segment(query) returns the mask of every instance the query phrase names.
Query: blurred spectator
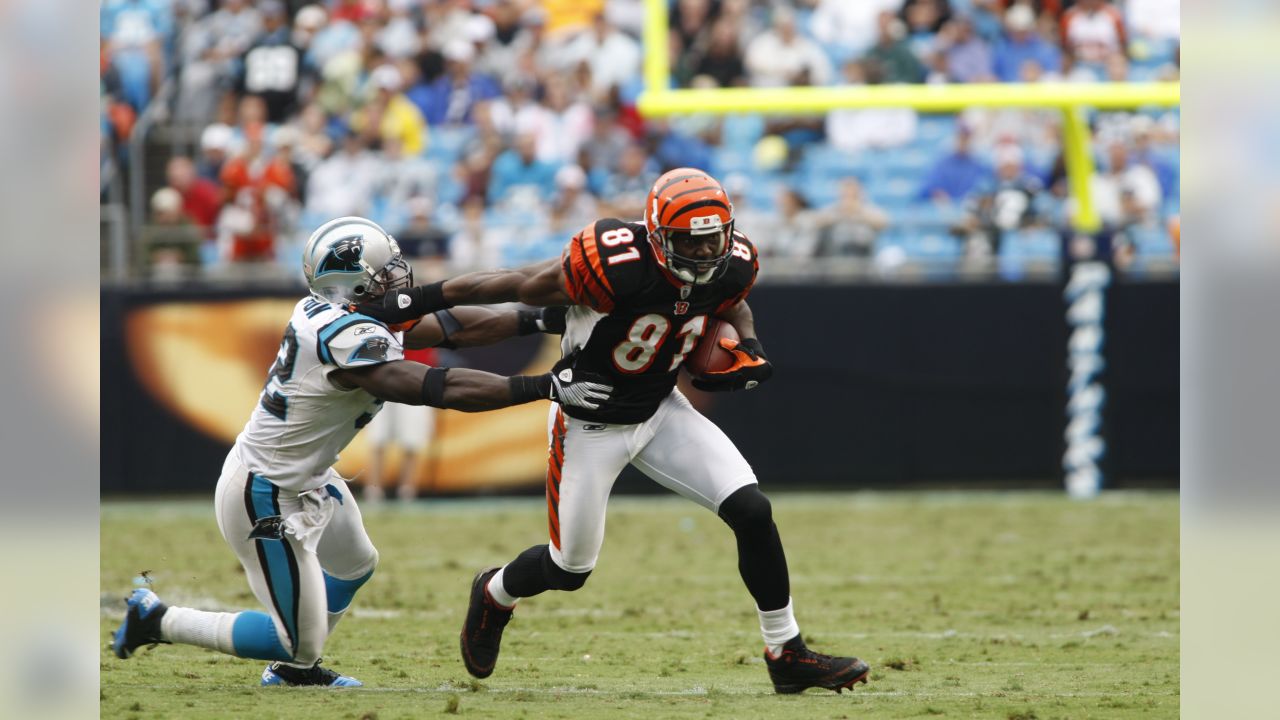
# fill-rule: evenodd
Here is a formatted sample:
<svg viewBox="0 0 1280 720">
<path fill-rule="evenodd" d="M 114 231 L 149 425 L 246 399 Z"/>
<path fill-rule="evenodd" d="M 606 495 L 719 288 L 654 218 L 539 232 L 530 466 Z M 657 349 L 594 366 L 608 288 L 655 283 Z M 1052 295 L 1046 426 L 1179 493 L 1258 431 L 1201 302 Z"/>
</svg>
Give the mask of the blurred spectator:
<svg viewBox="0 0 1280 720">
<path fill-rule="evenodd" d="M 297 181 L 286 158 L 269 156 L 266 152 L 263 124 L 254 124 L 245 128 L 245 146 L 241 153 L 227 161 L 223 166 L 221 178 L 227 202 L 220 219 L 219 238 L 223 258 L 234 261 L 274 260 L 275 240 L 291 229 L 289 222 L 297 212 L 293 206 Z"/>
<path fill-rule="evenodd" d="M 957 131 L 954 151 L 948 155 L 941 157 L 928 173 L 919 194 L 920 198 L 942 203 L 959 201 L 964 199 L 972 192 L 990 179 L 992 175 L 990 167 L 975 157 L 971 151 L 972 131 L 966 126 L 960 125 Z"/>
<path fill-rule="evenodd" d="M 1156 218 L 1161 200 L 1161 190 L 1157 176 L 1150 167 L 1132 162 L 1127 147 L 1117 143 L 1108 148 L 1109 167 L 1106 177 L 1112 181 L 1119 191 L 1121 218 L 1118 224 L 1124 226 L 1135 224 L 1152 224 Z"/>
<path fill-rule="evenodd" d="M 200 247 L 204 239 L 203 232 L 192 223 L 183 210 L 183 199 L 175 188 L 165 187 L 155 192 L 150 200 L 151 220 L 142 230 L 140 259 L 152 280 L 182 280 L 189 274 L 191 268 L 198 264 Z"/>
<path fill-rule="evenodd" d="M 854 152 L 869 148 L 885 148 L 902 146 L 912 142 L 916 136 L 917 118 L 915 111 L 909 108 L 836 109 L 827 114 L 825 121 L 826 135 L 829 143 L 837 149 Z M 878 85 L 882 78 L 882 68 L 874 61 L 849 61 L 844 68 L 844 79 L 847 85 Z"/>
<path fill-rule="evenodd" d="M 1179 183 L 1178 170 L 1161 154 L 1156 151 L 1155 146 L 1158 132 L 1155 121 L 1145 115 L 1135 115 L 1132 120 L 1131 128 L 1133 143 L 1132 162 L 1149 167 L 1155 175 L 1162 191 L 1164 201 L 1179 199 Z"/>
<path fill-rule="evenodd" d="M 870 50 L 879 35 L 880 17 L 883 12 L 896 12 L 902 3 L 897 0 L 861 0 L 854 2 L 847 0 L 820 0 L 811 16 L 810 29 L 814 37 L 824 45 L 837 47 L 843 57 L 856 57 Z"/>
<path fill-rule="evenodd" d="M 618 167 L 623 154 L 632 142 L 630 134 L 618 123 L 616 111 L 611 108 L 601 108 L 596 110 L 591 135 L 582 145 L 579 152 L 578 164 L 587 170 L 589 185 L 598 193 L 602 191 L 605 179 L 611 170 Z"/>
<path fill-rule="evenodd" d="M 802 195 L 795 188 L 783 187 L 778 190 L 776 202 L 777 211 L 764 226 L 753 230 L 751 237 L 761 255 L 774 257 L 803 258 L 813 258 L 818 250 L 822 221 L 821 214 L 811 209 Z"/>
<path fill-rule="evenodd" d="M 330 0 L 329 4 L 333 7 L 331 18 L 335 21 L 343 21 L 358 24 L 371 15 L 370 5 L 363 0 Z"/>
<path fill-rule="evenodd" d="M 745 62 L 752 85 L 759 86 L 825 85 L 832 79 L 830 62 L 821 47 L 797 32 L 795 12 L 786 6 L 776 6 L 773 11 L 772 28 L 758 36 L 746 47 Z"/>
<path fill-rule="evenodd" d="M 484 40 L 475 65 L 477 71 L 502 80 L 504 85 L 513 79 L 512 73 L 517 69 L 517 61 L 521 54 L 540 42 L 536 36 L 541 34 L 542 21 L 538 13 L 525 13 L 517 0 L 498 0 L 489 6 L 488 15 L 492 25 L 492 35 Z"/>
<path fill-rule="evenodd" d="M 1156 174 L 1147 166 L 1131 163 L 1126 145 L 1114 143 L 1107 148 L 1108 168 L 1093 177 L 1090 188 L 1092 198 L 1098 215 L 1107 227 L 1121 231 L 1126 230 L 1134 225 L 1150 225 L 1154 222 L 1160 201 L 1161 191 Z M 1068 205 L 1069 213 L 1074 212 L 1074 202 Z"/>
<path fill-rule="evenodd" d="M 816 252 L 817 256 L 849 256 L 867 258 L 873 254 L 876 238 L 889 224 L 889 217 L 883 210 L 866 200 L 861 183 L 856 178 L 846 178 L 840 182 L 838 198 L 833 206 L 823 211 L 820 217 L 821 228 Z"/>
<path fill-rule="evenodd" d="M 139 112 L 150 102 L 151 95 L 165 69 L 163 42 L 166 35 L 172 31 L 172 17 L 167 3 L 156 0 L 103 0 L 100 11 L 100 36 L 103 41 L 102 52 L 118 76 L 120 85 L 119 97 Z"/>
<path fill-rule="evenodd" d="M 1005 237 L 1037 220 L 1037 199 L 1043 189 L 1040 179 L 1026 171 L 1023 153 L 1016 145 L 1008 144 L 1000 147 L 995 151 L 996 172 L 993 184 L 969 201 L 964 226 L 970 237 L 970 255 L 998 255 Z M 972 246 L 976 243 L 982 243 L 980 250 Z"/>
<path fill-rule="evenodd" d="M 432 126 L 443 124 L 455 125 L 471 123 L 472 108 L 476 103 L 492 99 L 502 94 L 494 79 L 472 71 L 471 65 L 475 57 L 475 47 L 466 39 L 456 38 L 445 44 L 443 52 L 446 63 L 445 73 L 432 82 L 420 84 L 408 91 L 407 95 L 421 110 L 427 122 Z"/>
<path fill-rule="evenodd" d="M 539 116 L 540 124 L 535 129 L 538 158 L 546 162 L 558 165 L 562 163 L 576 161 L 578 151 L 591 135 L 594 116 L 589 106 L 581 100 L 573 96 L 566 80 L 554 75 L 547 78 L 544 90 L 544 101 L 545 111 Z"/>
<path fill-rule="evenodd" d="M 474 15 L 471 11 L 469 0 L 436 0 L 421 4 L 426 46 L 432 48 L 445 48 L 449 42 L 462 41 L 471 44 L 468 27 Z"/>
<path fill-rule="evenodd" d="M 195 166 L 189 157 L 182 156 L 173 156 L 166 165 L 166 178 L 168 187 L 179 194 L 183 214 L 207 232 L 215 226 L 223 201 L 223 194 L 221 188 L 213 182 L 197 174 Z"/>
<path fill-rule="evenodd" d="M 276 124 L 283 122 L 296 111 L 302 76 L 302 53 L 293 43 L 285 6 L 281 0 L 262 0 L 257 7 L 262 17 L 263 33 L 242 57 L 237 91 L 262 98 L 265 102 L 269 122 Z"/>
<path fill-rule="evenodd" d="M 298 11 L 295 21 L 296 36 L 303 40 L 308 40 L 305 61 L 313 70 L 324 71 L 333 59 L 345 54 L 358 51 L 362 42 L 361 35 L 357 22 L 336 17 L 331 19 L 323 7 L 316 5 L 309 5 Z"/>
<path fill-rule="evenodd" d="M 746 72 L 736 28 L 730 20 L 723 18 L 712 25 L 706 50 L 699 54 L 694 69 L 695 76 L 708 76 L 714 79 L 719 87 L 729 87 L 744 84 Z"/>
<path fill-rule="evenodd" d="M 669 42 L 677 62 L 676 71 L 680 71 L 679 61 L 698 47 L 700 42 L 716 19 L 719 3 L 713 4 L 713 0 L 678 0 L 671 9 Z"/>
<path fill-rule="evenodd" d="M 248 49 L 261 32 L 262 24 L 261 13 L 247 0 L 221 0 L 218 10 L 193 22 L 185 32 L 181 51 L 184 61 L 177 111 L 178 118 L 193 121 L 204 121 L 212 117 L 220 99 L 221 90 L 229 87 L 236 74 L 238 60 Z"/>
<path fill-rule="evenodd" d="M 595 199 L 587 190 L 587 177 L 585 171 L 577 165 L 565 165 L 558 170 L 555 177 L 557 191 L 552 204 L 552 213 L 560 222 L 576 231 L 599 217 L 599 209 Z"/>
<path fill-rule="evenodd" d="M 638 217 L 643 211 L 646 196 L 658 176 L 657 168 L 652 165 L 644 148 L 636 144 L 631 144 L 624 150 L 619 160 L 616 172 L 611 173 L 605 182 L 601 198 L 609 207 L 607 214 L 617 217 Z"/>
<path fill-rule="evenodd" d="M 328 25 L 328 12 L 319 5 L 311 4 L 299 8 L 294 16 L 291 38 L 295 45 L 303 50 L 303 63 L 308 69 L 317 70 L 324 64 L 317 62 L 312 49 L 316 35 Z"/>
<path fill-rule="evenodd" d="M 593 18 L 601 14 L 605 5 L 605 0 L 541 0 L 540 4 L 546 13 L 547 32 L 554 38 L 558 36 L 566 37 L 577 31 L 587 28 L 590 24 Z"/>
<path fill-rule="evenodd" d="M 324 110 L 317 103 L 312 103 L 303 109 L 296 122 L 298 133 L 297 145 L 295 152 L 297 161 L 310 172 L 332 151 L 334 143 L 328 127 L 328 118 Z"/>
<path fill-rule="evenodd" d="M 868 51 L 864 59 L 873 60 L 883 68 L 884 82 L 888 84 L 919 83 L 925 79 L 925 68 L 903 39 L 905 32 L 903 25 L 890 12 L 881 12 L 876 19 L 878 29 L 874 46 Z"/>
<path fill-rule="evenodd" d="M 200 145 L 201 155 L 197 167 L 197 172 L 199 176 L 211 181 L 219 181 L 223 164 L 234 148 L 235 140 L 235 134 L 231 127 L 217 122 L 206 127 L 201 134 Z"/>
<path fill-rule="evenodd" d="M 975 33 L 972 20 L 965 16 L 957 16 L 945 25 L 938 35 L 936 46 L 938 52 L 944 54 L 946 71 L 949 80 L 960 83 L 995 82 L 994 67 L 994 57 L 990 46 L 979 36 Z"/>
<path fill-rule="evenodd" d="M 593 19 L 591 29 L 580 34 L 567 45 L 562 53 L 572 64 L 585 63 L 591 68 L 592 93 L 598 98 L 605 98 L 612 87 L 622 87 L 631 81 L 639 74 L 641 56 L 639 44 L 632 38 L 614 28 L 602 12 Z"/>
<path fill-rule="evenodd" d="M 313 170 L 309 179 L 307 191 L 307 214 L 313 217 L 331 218 L 352 215 L 364 215 L 369 211 L 377 183 L 382 176 L 383 169 L 377 157 L 368 152 L 365 142 L 358 133 L 348 129 L 344 133 L 340 148 Z"/>
<path fill-rule="evenodd" d="M 928 56 L 933 50 L 936 35 L 951 18 L 950 8 L 945 0 L 908 0 L 898 17 L 906 24 L 906 38 L 908 46 L 916 56 L 922 58 Z"/>
<path fill-rule="evenodd" d="M 409 219 L 403 228 L 398 228 L 395 237 L 403 252 L 407 257 L 419 259 L 434 259 L 447 257 L 449 236 L 432 221 L 433 204 L 428 194 L 409 199 L 406 204 Z"/>
<path fill-rule="evenodd" d="M 412 16 L 414 0 L 387 0 L 385 6 L 389 16 L 385 25 L 377 34 L 377 44 L 388 57 L 397 59 L 414 57 L 421 50 L 421 40 L 418 27 Z"/>
<path fill-rule="evenodd" d="M 1127 41 L 1123 14 L 1107 0 L 1079 0 L 1076 4 L 1065 12 L 1061 20 L 1061 29 L 1064 47 L 1075 59 L 1077 63 L 1089 66 L 1101 66 L 1109 55 L 1126 50 Z"/>
<path fill-rule="evenodd" d="M 411 198 L 420 197 L 433 198 L 437 197 L 438 179 L 436 170 L 428 160 L 420 155 L 408 153 L 396 137 L 385 138 L 382 145 L 382 158 L 380 164 L 381 176 L 375 193 L 385 208 L 382 213 L 389 226 L 395 226 L 406 221 L 405 215 Z"/>
<path fill-rule="evenodd" d="M 352 128 L 361 133 L 370 145 L 374 141 L 395 141 L 405 154 L 413 156 L 421 154 L 424 148 L 427 125 L 418 107 L 401 92 L 403 83 L 400 71 L 393 64 L 385 64 L 378 67 L 371 73 L 369 84 L 374 88 L 374 95 L 364 107 L 352 115 Z"/>
<path fill-rule="evenodd" d="M 490 269 L 501 265 L 503 238 L 500 231 L 487 222 L 485 214 L 485 201 L 481 195 L 472 195 L 464 201 L 462 209 L 462 219 L 458 229 L 449 241 L 449 270 L 451 275 L 475 270 Z"/>
<path fill-rule="evenodd" d="M 521 191 L 531 191 L 537 197 L 548 197 L 554 192 L 556 165 L 539 158 L 537 154 L 537 137 L 530 133 L 517 136 L 512 148 L 503 152 L 493 161 L 487 195 L 490 203 L 496 204 L 510 200 L 513 193 Z"/>
<path fill-rule="evenodd" d="M 1024 71 L 1026 64 L 1030 63 L 1037 67 L 1041 73 L 1058 73 L 1062 63 L 1061 54 L 1057 47 L 1045 41 L 1037 32 L 1034 12 L 1028 5 L 1019 4 L 1011 6 L 1005 16 L 1005 35 L 995 46 L 995 74 L 1001 82 L 1015 82 L 1024 81 Z"/>
<path fill-rule="evenodd" d="M 535 132 L 549 122 L 545 117 L 547 109 L 536 101 L 533 94 L 534 88 L 531 80 L 515 74 L 504 81 L 504 94 L 489 103 L 490 119 L 495 129 L 503 136 L 509 138 L 519 134 Z"/>
<path fill-rule="evenodd" d="M 1148 51 L 1154 50 L 1158 52 L 1176 43 L 1180 36 L 1180 0 L 1125 0 L 1125 17 L 1134 40 L 1159 46 L 1154 48 L 1143 48 Z"/>
</svg>

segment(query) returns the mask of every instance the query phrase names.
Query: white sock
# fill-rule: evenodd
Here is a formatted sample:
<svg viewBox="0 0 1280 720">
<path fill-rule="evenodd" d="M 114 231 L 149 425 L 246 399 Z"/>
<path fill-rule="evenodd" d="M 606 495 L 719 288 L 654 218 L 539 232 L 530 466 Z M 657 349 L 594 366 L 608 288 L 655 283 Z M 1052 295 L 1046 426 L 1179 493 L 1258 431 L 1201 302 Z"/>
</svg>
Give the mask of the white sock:
<svg viewBox="0 0 1280 720">
<path fill-rule="evenodd" d="M 503 585 L 504 566 L 488 581 L 487 590 L 491 598 L 498 604 L 506 608 L 511 608 L 516 604 L 519 598 L 513 596 L 508 593 Z"/>
<path fill-rule="evenodd" d="M 230 654 L 235 654 L 232 637 L 232 628 L 238 613 L 212 612 L 180 607 L 169 607 L 161 620 L 161 637 L 169 642 L 187 644 L 211 649 Z"/>
<path fill-rule="evenodd" d="M 762 635 L 768 651 L 773 656 L 779 655 L 782 647 L 787 641 L 799 635 L 800 631 L 794 616 L 792 602 L 789 597 L 788 604 L 784 607 L 776 610 L 766 611 L 757 610 L 760 621 Z"/>
</svg>

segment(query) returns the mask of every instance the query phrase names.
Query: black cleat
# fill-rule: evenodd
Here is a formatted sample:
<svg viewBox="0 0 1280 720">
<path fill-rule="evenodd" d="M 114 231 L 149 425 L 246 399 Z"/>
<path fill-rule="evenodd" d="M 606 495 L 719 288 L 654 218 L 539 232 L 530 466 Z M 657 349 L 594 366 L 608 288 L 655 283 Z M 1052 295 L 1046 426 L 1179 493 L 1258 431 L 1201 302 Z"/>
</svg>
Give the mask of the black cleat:
<svg viewBox="0 0 1280 720">
<path fill-rule="evenodd" d="M 771 680 L 777 694 L 796 694 L 813 687 L 830 689 L 839 693 L 859 682 L 866 683 L 870 667 L 858 658 L 836 657 L 814 652 L 806 647 L 800 635 L 798 635 L 785 643 L 778 657 L 773 657 L 766 648 L 765 658 Z"/>
<path fill-rule="evenodd" d="M 126 601 L 126 616 L 120 627 L 113 635 L 112 649 L 118 658 L 127 659 L 141 646 L 168 643 L 161 639 L 160 627 L 161 619 L 167 611 L 167 606 L 161 602 L 153 591 L 143 588 L 137 588 Z"/>
<path fill-rule="evenodd" d="M 319 659 L 311 668 L 299 668 L 275 662 L 270 664 L 263 670 L 261 686 L 309 686 L 332 687 L 360 687 L 364 684 L 351 677 L 342 675 L 328 668 L 321 667 Z"/>
<path fill-rule="evenodd" d="M 469 673 L 475 677 L 483 679 L 492 674 L 498 657 L 503 630 L 511 618 L 513 609 L 503 607 L 494 601 L 487 591 L 487 584 L 500 568 L 492 567 L 479 571 L 473 580 L 468 610 L 460 638 L 462 658 Z"/>
</svg>

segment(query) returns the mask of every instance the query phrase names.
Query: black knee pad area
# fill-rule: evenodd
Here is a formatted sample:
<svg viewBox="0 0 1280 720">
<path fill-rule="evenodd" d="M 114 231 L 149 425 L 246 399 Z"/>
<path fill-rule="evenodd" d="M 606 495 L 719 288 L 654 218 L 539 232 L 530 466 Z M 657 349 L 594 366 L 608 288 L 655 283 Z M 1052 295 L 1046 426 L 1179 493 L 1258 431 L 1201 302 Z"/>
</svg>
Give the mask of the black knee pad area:
<svg viewBox="0 0 1280 720">
<path fill-rule="evenodd" d="M 722 502 L 718 514 L 734 531 L 771 527 L 773 521 L 770 501 L 759 489 L 757 485 L 753 484 L 739 489 Z"/>
<path fill-rule="evenodd" d="M 543 567 L 544 577 L 549 586 L 553 589 L 564 591 L 574 591 L 583 587 L 591 573 L 591 570 L 584 573 L 576 573 L 567 571 L 555 564 L 548 552 L 543 558 Z"/>
</svg>

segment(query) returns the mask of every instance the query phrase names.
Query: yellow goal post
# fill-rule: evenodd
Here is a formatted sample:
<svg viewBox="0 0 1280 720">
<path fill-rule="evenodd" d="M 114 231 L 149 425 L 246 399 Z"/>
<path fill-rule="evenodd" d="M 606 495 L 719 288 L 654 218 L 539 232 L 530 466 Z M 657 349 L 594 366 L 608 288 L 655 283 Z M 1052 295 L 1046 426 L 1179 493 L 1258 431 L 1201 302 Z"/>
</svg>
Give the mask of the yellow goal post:
<svg viewBox="0 0 1280 720">
<path fill-rule="evenodd" d="M 770 88 L 670 89 L 667 0 L 646 0 L 644 31 L 644 89 L 637 101 L 638 112 L 647 117 L 695 113 L 729 114 L 740 113 L 773 114 L 824 114 L 834 109 L 904 107 L 924 112 L 958 112 L 971 107 L 1050 108 L 1063 113 L 1063 150 L 1070 191 L 1076 203 L 1075 229 L 1091 233 L 1101 225 L 1089 191 L 1089 181 L 1095 171 L 1089 130 L 1085 115 L 1085 108 L 1112 110 L 1180 106 L 1180 83 L 1174 82 L 1118 83 L 996 83 L 949 85 L 817 86 Z"/>
</svg>

